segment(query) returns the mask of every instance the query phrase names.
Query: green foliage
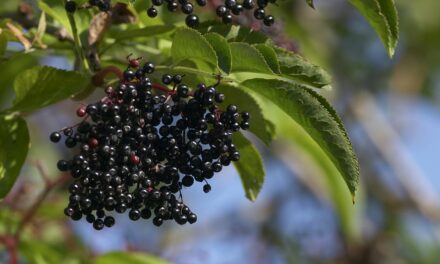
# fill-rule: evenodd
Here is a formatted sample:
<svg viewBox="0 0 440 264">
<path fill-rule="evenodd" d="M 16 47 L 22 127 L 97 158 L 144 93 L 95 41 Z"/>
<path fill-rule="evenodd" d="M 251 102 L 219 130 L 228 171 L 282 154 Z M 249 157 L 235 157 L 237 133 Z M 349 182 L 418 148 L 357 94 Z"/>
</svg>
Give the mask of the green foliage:
<svg viewBox="0 0 440 264">
<path fill-rule="evenodd" d="M 273 73 L 271 69 L 261 53 L 254 47 L 246 43 L 232 42 L 230 45 L 231 52 L 233 60 L 232 63 L 232 72 L 243 72 L 264 73 L 271 74 Z"/>
<path fill-rule="evenodd" d="M 155 256 L 141 253 L 129 252 L 112 252 L 105 254 L 98 257 L 94 260 L 93 264 L 109 264 L 120 263 L 141 264 L 165 264 L 170 263 Z"/>
<path fill-rule="evenodd" d="M 228 44 L 226 39 L 225 39 L 220 35 L 214 32 L 212 32 L 204 35 L 204 36 L 208 41 L 215 51 L 217 55 L 218 59 L 218 65 L 221 70 L 223 70 L 224 73 L 229 74 L 231 70 L 232 64 L 232 57 L 231 50 Z"/>
<path fill-rule="evenodd" d="M 370 24 L 374 29 L 381 39 L 388 52 L 389 56 L 392 57 L 396 48 L 397 44 L 399 31 L 397 11 L 395 5 L 394 0 L 350 0 L 351 3 L 366 17 Z"/>
<path fill-rule="evenodd" d="M 175 33 L 174 40 L 171 50 L 171 54 L 173 58 L 173 61 L 177 64 L 182 61 L 186 60 L 197 61 L 197 60 L 204 61 L 208 63 L 213 66 L 217 66 L 217 56 L 214 50 L 207 40 L 198 32 L 192 29 L 186 28 L 181 28 Z M 216 70 L 213 67 L 212 70 Z"/>
<path fill-rule="evenodd" d="M 262 95 L 276 104 L 287 114 L 303 127 L 327 154 L 341 173 L 345 180 L 351 193 L 354 196 L 359 180 L 359 167 L 358 162 L 346 133 L 341 124 L 334 116 L 334 110 L 330 108 L 328 104 L 321 103 L 324 99 L 312 91 L 289 83 L 275 80 L 254 79 L 244 82 L 243 86 L 248 87 L 257 93 Z"/>
<path fill-rule="evenodd" d="M 240 176 L 246 196 L 249 200 L 254 201 L 257 197 L 263 185 L 264 179 L 264 169 L 262 159 L 255 147 L 250 141 L 245 138 L 242 134 L 236 133 L 233 137 L 234 142 L 237 147 L 240 151 L 241 156 L 239 161 L 233 163 L 238 172 Z"/>
<path fill-rule="evenodd" d="M 218 90 L 225 94 L 226 100 L 223 107 L 225 107 L 229 104 L 233 104 L 245 107 L 247 112 L 249 112 L 252 118 L 252 124 L 249 131 L 256 135 L 262 142 L 269 146 L 274 136 L 274 126 L 271 121 L 267 120 L 264 116 L 263 111 L 259 104 L 257 102 L 250 94 L 243 90 L 229 85 L 222 84 L 218 86 Z"/>
<path fill-rule="evenodd" d="M 5 197 L 6 195 L 12 187 L 21 170 L 27 155 L 29 147 L 29 135 L 26 123 L 22 118 L 13 116 L 0 116 L 0 199 Z"/>
<path fill-rule="evenodd" d="M 14 88 L 16 96 L 13 106 L 11 110 L 24 112 L 25 111 L 34 111 L 49 105 L 68 98 L 84 89 L 91 79 L 89 77 L 76 72 L 62 70 L 50 67 L 42 67 L 38 66 L 22 72 L 14 81 Z"/>
</svg>

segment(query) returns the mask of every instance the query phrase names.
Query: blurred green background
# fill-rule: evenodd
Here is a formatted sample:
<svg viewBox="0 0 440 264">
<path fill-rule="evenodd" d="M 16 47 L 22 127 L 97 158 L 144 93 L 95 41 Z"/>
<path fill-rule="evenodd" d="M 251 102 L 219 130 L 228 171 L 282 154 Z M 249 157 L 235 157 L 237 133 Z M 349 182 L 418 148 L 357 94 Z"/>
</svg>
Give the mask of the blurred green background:
<svg viewBox="0 0 440 264">
<path fill-rule="evenodd" d="M 440 147 L 440 21 L 437 14 L 440 9 L 440 2 L 435 0 L 398 0 L 401 34 L 395 56 L 390 59 L 377 36 L 362 16 L 344 0 L 315 0 L 315 11 L 299 0 L 284 0 L 271 10 L 279 20 L 277 25 L 263 31 L 273 37 L 275 43 L 298 52 L 330 72 L 334 79 L 334 90 L 325 92 L 343 118 L 361 163 L 361 190 L 356 199 L 356 204 L 352 205 L 349 192 L 335 169 L 319 149 L 300 130 L 292 129 L 293 124 L 286 124 L 285 138 L 279 138 L 269 149 L 256 142 L 264 156 L 267 174 L 262 192 L 254 204 L 245 199 L 238 174 L 230 167 L 212 181 L 213 191 L 206 195 L 200 190 L 185 190 L 185 198 L 199 217 L 198 224 L 190 226 L 179 226 L 169 223 L 157 229 L 149 222 L 132 222 L 125 216 L 120 216 L 114 228 L 96 232 L 88 223 L 67 221 L 62 212 L 67 199 L 64 185 L 50 193 L 25 231 L 20 248 L 22 263 L 85 263 L 93 256 L 114 250 L 144 251 L 161 257 L 173 263 L 416 263 L 438 263 L 440 258 L 440 178 L 438 166 L 440 159 L 437 152 Z M 0 203 L 0 233 L 6 232 L 16 224 L 22 213 L 40 195 L 45 183 L 38 175 L 38 166 L 56 178 L 56 160 L 70 154 L 48 142 L 48 133 L 74 122 L 73 114 L 79 102 L 66 101 L 26 116 L 30 126 L 32 145 L 25 167 L 11 194 Z M 70 57 L 57 54 L 43 58 L 40 63 L 68 69 L 72 68 Z M 15 11 L 19 1 L 6 1 L 0 8 L 0 19 Z M 0 245 L 0 263 L 9 263 L 8 249 Z M 0 104 L 7 105 L 11 95 L 0 94 Z M 0 75 L 6 75 L 8 69 L 1 68 Z"/>
</svg>

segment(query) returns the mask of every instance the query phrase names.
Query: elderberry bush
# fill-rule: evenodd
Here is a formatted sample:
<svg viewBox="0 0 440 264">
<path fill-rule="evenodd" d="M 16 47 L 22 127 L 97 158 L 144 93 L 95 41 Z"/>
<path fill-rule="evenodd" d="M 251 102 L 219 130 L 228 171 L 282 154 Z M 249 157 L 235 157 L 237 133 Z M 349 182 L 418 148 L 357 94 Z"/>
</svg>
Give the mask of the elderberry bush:
<svg viewBox="0 0 440 264">
<path fill-rule="evenodd" d="M 225 24 L 229 24 L 233 22 L 233 17 L 243 15 L 247 12 L 252 12 L 254 18 L 263 21 L 264 25 L 269 26 L 273 25 L 275 20 L 272 15 L 267 14 L 266 7 L 270 4 L 275 4 L 277 0 L 244 0 L 240 1 L 234 0 L 224 0 L 222 5 L 214 6 L 217 15 Z M 159 14 L 158 7 L 163 6 L 162 10 L 167 10 L 170 12 L 178 12 L 179 10 L 186 15 L 185 21 L 187 26 L 192 27 L 197 27 L 200 23 L 199 18 L 195 13 L 196 6 L 203 7 L 207 5 L 207 0 L 151 0 L 152 6 L 147 9 L 147 15 L 152 18 L 156 17 Z M 111 10 L 111 0 L 89 0 L 88 4 L 84 7 L 98 7 L 100 11 L 107 12 Z M 66 10 L 69 12 L 75 12 L 77 9 L 77 3 L 71 0 L 66 3 Z"/>
<path fill-rule="evenodd" d="M 51 142 L 60 142 L 64 136 L 64 143 L 67 148 L 72 148 L 76 154 L 69 160 L 60 160 L 57 164 L 59 170 L 69 173 L 74 179 L 69 188 L 70 195 L 68 204 L 64 212 L 74 220 L 80 220 L 83 216 L 97 230 L 113 226 L 115 222 L 114 213 L 127 213 L 132 221 L 151 218 L 154 225 L 159 226 L 166 220 L 175 220 L 178 224 L 195 223 L 198 218 L 183 201 L 182 188 L 191 186 L 196 183 L 202 183 L 205 194 L 211 190 L 208 180 L 234 161 L 239 161 L 240 155 L 232 140 L 232 134 L 249 128 L 249 113 L 245 112 L 240 113 L 235 105 L 228 105 L 223 111 L 220 105 L 226 97 L 216 90 L 216 85 L 206 85 L 201 83 L 193 90 L 183 83 L 183 75 L 164 74 L 161 79 L 162 84 L 153 83 L 149 76 L 154 72 L 155 66 L 149 62 L 140 67 L 138 60 L 130 60 L 128 68 L 124 71 L 122 81 L 114 88 L 110 87 L 106 88 L 106 96 L 99 101 L 79 108 L 75 114 L 83 120 L 76 125 L 54 132 L 50 136 Z"/>
</svg>

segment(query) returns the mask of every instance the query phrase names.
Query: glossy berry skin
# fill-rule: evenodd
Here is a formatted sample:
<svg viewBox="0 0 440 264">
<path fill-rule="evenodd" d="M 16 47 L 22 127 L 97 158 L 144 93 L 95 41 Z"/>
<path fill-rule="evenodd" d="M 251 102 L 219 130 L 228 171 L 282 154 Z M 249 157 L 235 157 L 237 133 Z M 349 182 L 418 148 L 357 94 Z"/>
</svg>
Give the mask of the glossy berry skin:
<svg viewBox="0 0 440 264">
<path fill-rule="evenodd" d="M 222 17 L 222 19 L 223 23 L 228 24 L 232 23 L 232 15 L 228 13 L 226 14 Z"/>
<path fill-rule="evenodd" d="M 201 6 L 205 6 L 207 2 L 206 0 L 196 0 L 197 5 Z"/>
<path fill-rule="evenodd" d="M 72 1 L 67 1 L 65 5 L 65 10 L 70 13 L 74 13 L 76 11 L 77 7 L 77 6 L 76 2 Z"/>
<path fill-rule="evenodd" d="M 185 3 L 187 4 L 183 4 L 181 8 L 182 12 L 186 14 L 191 14 L 193 11 L 193 5 L 190 3 Z"/>
<path fill-rule="evenodd" d="M 58 132 L 54 132 L 50 134 L 50 140 L 55 143 L 59 142 L 61 139 L 61 134 Z"/>
<path fill-rule="evenodd" d="M 84 219 L 98 231 L 115 225 L 114 214 L 127 214 L 132 221 L 151 219 L 154 225 L 159 226 L 170 219 L 180 225 L 196 223 L 197 217 L 183 201 L 183 193 L 193 187 L 201 188 L 198 182 L 204 183 L 202 188 L 205 193 L 211 191 L 211 185 L 207 182 L 232 162 L 240 159 L 240 154 L 233 142 L 233 134 L 250 126 L 250 116 L 248 112 L 240 112 L 237 105 L 220 106 L 225 99 L 225 95 L 219 92 L 215 84 L 199 84 L 194 87 L 185 83 L 188 77 L 178 74 L 165 73 L 157 80 L 154 64 L 150 62 L 141 65 L 130 60 L 120 82 L 116 87 L 107 87 L 104 98 L 86 106 L 81 106 L 80 123 L 51 134 L 51 141 L 59 142 L 64 133 L 66 147 L 71 148 L 74 153 L 70 159 L 57 161 L 58 169 L 71 175 L 73 181 L 68 187 L 69 196 L 64 214 L 76 221 Z"/>
<path fill-rule="evenodd" d="M 167 5 L 167 7 L 168 11 L 172 12 L 176 12 L 178 8 L 178 4 L 175 2 L 169 2 Z"/>
<path fill-rule="evenodd" d="M 199 24 L 199 20 L 198 16 L 197 16 L 193 14 L 187 16 L 185 21 L 187 26 L 193 28 L 198 26 Z"/>
<path fill-rule="evenodd" d="M 267 15 L 269 16 L 265 16 L 263 21 L 264 25 L 269 26 L 273 25 L 275 21 L 274 22 L 274 17 L 271 15 Z"/>
<path fill-rule="evenodd" d="M 165 84 L 171 84 L 171 83 L 173 79 L 171 75 L 167 74 L 166 74 L 162 76 L 162 82 Z"/>
<path fill-rule="evenodd" d="M 264 9 L 260 8 L 258 10 L 257 8 L 254 12 L 254 17 L 259 20 L 261 20 L 265 18 L 265 13 Z"/>
<path fill-rule="evenodd" d="M 255 4 L 254 0 L 244 0 L 243 3 L 242 2 L 244 8 L 249 10 L 254 8 L 255 6 Z"/>
<path fill-rule="evenodd" d="M 152 7 L 151 7 L 147 9 L 147 15 L 151 18 L 153 18 L 157 16 L 158 14 L 158 12 L 156 8 Z"/>
<path fill-rule="evenodd" d="M 218 6 L 216 10 L 216 14 L 220 17 L 222 17 L 227 14 L 228 10 L 225 6 L 221 5 L 222 6 Z"/>
<path fill-rule="evenodd" d="M 163 4 L 163 0 L 152 0 L 152 4 L 156 6 L 159 6 Z"/>
<path fill-rule="evenodd" d="M 210 192 L 211 190 L 211 185 L 207 184 L 206 183 L 203 187 L 203 191 L 206 193 Z"/>
</svg>

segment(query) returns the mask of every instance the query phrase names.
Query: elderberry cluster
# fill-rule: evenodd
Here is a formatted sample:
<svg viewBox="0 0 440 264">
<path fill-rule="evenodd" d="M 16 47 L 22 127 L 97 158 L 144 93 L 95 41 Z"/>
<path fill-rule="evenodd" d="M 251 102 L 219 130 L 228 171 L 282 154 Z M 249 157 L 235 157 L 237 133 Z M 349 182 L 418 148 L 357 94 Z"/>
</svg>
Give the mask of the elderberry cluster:
<svg viewBox="0 0 440 264">
<path fill-rule="evenodd" d="M 238 16 L 242 14 L 246 10 L 254 10 L 253 16 L 259 20 L 263 20 L 263 23 L 267 26 L 271 26 L 274 22 L 274 17 L 271 15 L 267 15 L 265 9 L 270 3 L 274 4 L 277 0 L 244 0 L 240 2 L 236 0 L 224 0 L 223 4 L 216 7 L 216 14 L 221 18 L 223 23 L 228 24 L 232 23 L 233 19 L 233 15 Z M 199 23 L 199 19 L 197 15 L 192 14 L 194 10 L 194 4 L 189 0 L 152 0 L 152 6 L 147 11 L 148 16 L 153 18 L 157 16 L 158 14 L 156 7 L 165 4 L 167 9 L 171 12 L 176 12 L 179 8 L 183 13 L 187 14 L 186 23 L 189 27 L 196 27 Z M 201 7 L 206 5 L 206 0 L 196 0 L 196 4 Z"/>
<path fill-rule="evenodd" d="M 233 16 L 240 16 L 245 10 L 253 11 L 253 16 L 258 20 L 262 20 L 265 26 L 270 26 L 274 24 L 274 17 L 267 14 L 265 8 L 270 4 L 275 4 L 277 0 L 242 0 L 241 2 L 236 0 L 224 0 L 223 4 L 216 7 L 215 8 L 217 16 L 221 18 L 223 23 L 228 24 L 232 23 L 233 19 Z M 185 21 L 187 26 L 192 27 L 196 27 L 200 24 L 199 17 L 194 13 L 195 5 L 202 7 L 206 6 L 208 0 L 196 0 L 193 2 L 190 0 L 152 0 L 152 6 L 147 9 L 147 15 L 152 18 L 156 17 L 158 14 L 158 7 L 162 6 L 171 12 L 176 12 L 179 10 L 186 15 Z M 99 11 L 108 12 L 111 8 L 111 0 L 89 0 L 87 7 L 98 7 Z M 72 13 L 77 10 L 77 5 L 75 1 L 70 0 L 66 3 L 65 7 L 67 11 Z"/>
<path fill-rule="evenodd" d="M 194 9 L 194 5 L 191 1 L 187 0 L 152 0 L 152 5 L 147 11 L 147 15 L 152 18 L 157 17 L 158 13 L 157 7 L 159 6 L 166 5 L 166 9 L 171 12 L 175 12 L 180 9 L 183 13 L 187 15 L 185 21 L 187 26 L 192 27 L 197 27 L 199 24 L 199 17 L 193 13 Z M 195 2 L 198 6 L 202 7 L 207 4 L 207 0 L 196 0 Z"/>
<path fill-rule="evenodd" d="M 166 220 L 175 220 L 178 224 L 193 223 L 197 222 L 197 217 L 183 201 L 182 188 L 191 186 L 196 182 L 204 182 L 203 190 L 206 194 L 212 189 L 208 181 L 225 166 L 239 160 L 240 154 L 232 140 L 233 133 L 249 128 L 249 113 L 243 112 L 239 113 L 236 105 L 228 105 L 223 111 L 220 105 L 226 97 L 216 89 L 216 85 L 207 85 L 200 83 L 195 89 L 191 89 L 183 82 L 183 75 L 164 74 L 161 79 L 162 84 L 153 83 L 150 77 L 156 67 L 148 61 L 141 67 L 138 60 L 130 60 L 128 69 L 124 71 L 122 79 L 115 88 L 110 87 L 106 88 L 106 96 L 99 101 L 79 108 L 75 114 L 83 120 L 76 125 L 54 132 L 50 136 L 51 142 L 60 142 L 63 136 L 65 147 L 76 149 L 76 154 L 69 160 L 60 160 L 57 164 L 59 170 L 70 173 L 74 180 L 69 189 L 70 195 L 68 204 L 64 212 L 74 220 L 80 220 L 83 216 L 98 230 L 115 225 L 114 212 L 121 214 L 128 211 L 129 218 L 133 221 L 152 218 L 153 224 L 159 226 Z"/>
<path fill-rule="evenodd" d="M 218 6 L 216 9 L 216 14 L 222 19 L 223 23 L 228 24 L 232 22 L 232 15 L 238 16 L 245 10 L 254 10 L 253 14 L 255 18 L 259 20 L 263 20 L 264 25 L 271 26 L 274 22 L 274 17 L 271 15 L 267 15 L 265 9 L 269 3 L 276 3 L 276 0 L 256 0 L 258 1 L 250 0 L 244 0 L 240 3 L 235 0 L 225 0 L 223 5 Z"/>
</svg>

